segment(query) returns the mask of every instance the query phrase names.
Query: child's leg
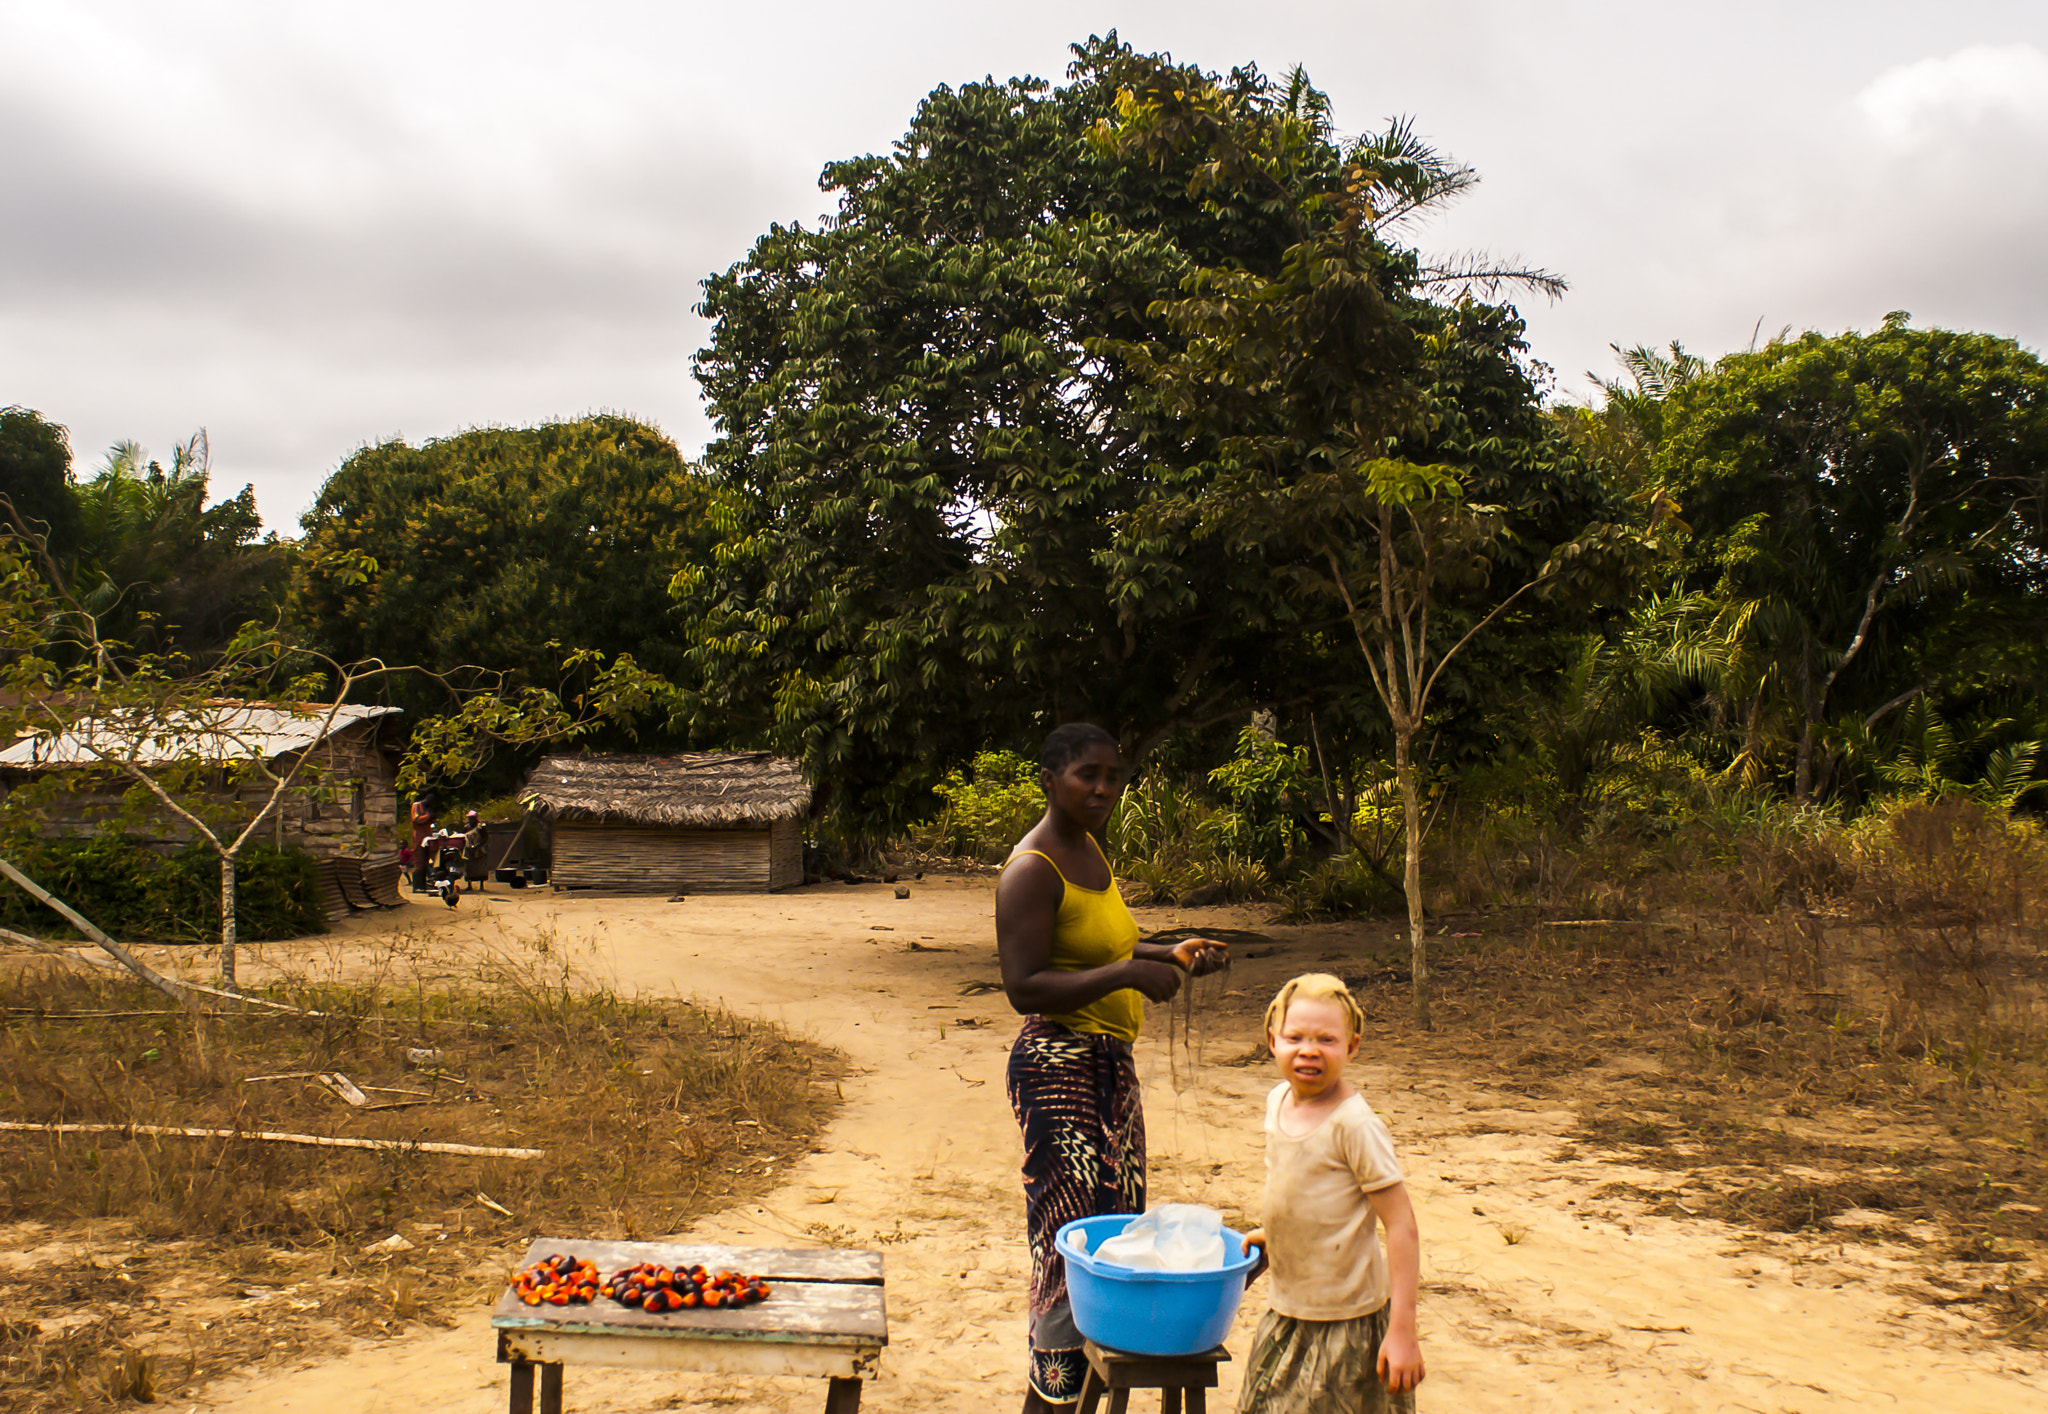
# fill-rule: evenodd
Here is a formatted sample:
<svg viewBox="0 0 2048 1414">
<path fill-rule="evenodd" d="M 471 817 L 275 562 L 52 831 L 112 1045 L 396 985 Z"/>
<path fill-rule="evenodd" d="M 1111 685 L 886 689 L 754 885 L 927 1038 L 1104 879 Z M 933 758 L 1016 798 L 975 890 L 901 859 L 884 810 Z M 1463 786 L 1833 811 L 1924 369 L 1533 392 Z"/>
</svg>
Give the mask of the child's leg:
<svg viewBox="0 0 2048 1414">
<path fill-rule="evenodd" d="M 1302 1321 L 1270 1311 L 1261 1319 L 1249 1357 L 1236 1414 L 1414 1414 L 1414 1393 L 1390 1394 L 1377 1377 L 1378 1350 L 1386 1328 L 1385 1308 L 1370 1315 L 1342 1321 Z"/>
</svg>

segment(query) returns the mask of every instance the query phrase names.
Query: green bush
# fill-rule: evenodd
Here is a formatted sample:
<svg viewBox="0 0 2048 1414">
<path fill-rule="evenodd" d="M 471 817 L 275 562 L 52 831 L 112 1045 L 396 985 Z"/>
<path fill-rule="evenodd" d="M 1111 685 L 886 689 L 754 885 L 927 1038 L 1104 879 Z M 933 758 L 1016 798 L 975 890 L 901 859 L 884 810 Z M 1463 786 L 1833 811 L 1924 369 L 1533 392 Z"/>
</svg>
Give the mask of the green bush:
<svg viewBox="0 0 2048 1414">
<path fill-rule="evenodd" d="M 1309 842 L 1296 817 L 1303 803 L 1318 798 L 1322 792 L 1313 784 L 1307 747 L 1290 746 L 1249 725 L 1240 731 L 1232 760 L 1209 772 L 1209 782 L 1223 792 L 1232 807 L 1222 818 L 1221 846 L 1226 853 L 1258 860 L 1268 874 L 1285 870 Z"/>
<path fill-rule="evenodd" d="M 1009 751 L 988 751 L 976 755 L 967 771 L 952 770 L 934 790 L 945 803 L 936 819 L 911 831 L 912 842 L 923 850 L 956 857 L 971 857 L 991 864 L 1004 861 L 1014 845 L 1042 814 L 1046 804 L 1039 781 L 1040 767 L 1031 759 Z"/>
<path fill-rule="evenodd" d="M 193 844 L 167 855 L 115 834 L 31 839 L 18 846 L 12 860 L 22 872 L 117 940 L 186 943 L 217 941 L 220 935 L 220 865 L 213 851 Z M 325 916 L 314 858 L 300 851 L 251 845 L 238 856 L 236 916 L 241 940 L 275 940 L 325 931 Z M 0 926 L 44 935 L 68 935 L 71 931 L 53 911 L 10 882 L 0 881 Z"/>
<path fill-rule="evenodd" d="M 1287 921 L 1348 917 L 1364 912 L 1397 912 L 1404 906 L 1404 898 L 1398 880 L 1374 868 L 1371 862 L 1358 853 L 1348 851 L 1340 856 L 1323 860 L 1287 880 L 1274 892 Z"/>
</svg>

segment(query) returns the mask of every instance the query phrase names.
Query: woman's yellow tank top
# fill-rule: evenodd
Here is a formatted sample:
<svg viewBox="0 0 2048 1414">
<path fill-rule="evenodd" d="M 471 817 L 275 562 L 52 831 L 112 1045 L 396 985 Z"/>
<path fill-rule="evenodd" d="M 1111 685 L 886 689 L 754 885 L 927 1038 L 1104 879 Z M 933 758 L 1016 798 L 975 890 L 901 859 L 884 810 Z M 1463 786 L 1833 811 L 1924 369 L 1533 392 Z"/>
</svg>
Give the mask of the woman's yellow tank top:
<svg viewBox="0 0 2048 1414">
<path fill-rule="evenodd" d="M 1112 869 L 1110 888 L 1103 890 L 1090 889 L 1067 880 L 1051 857 L 1038 850 L 1017 850 L 1010 860 L 1032 853 L 1046 860 L 1060 875 L 1065 889 L 1056 918 L 1050 961 L 1053 970 L 1078 971 L 1109 965 L 1132 958 L 1140 930 L 1118 889 Z M 1077 1031 L 1105 1034 L 1128 1042 L 1137 1039 L 1143 1018 L 1143 997 L 1134 988 L 1119 989 L 1074 1012 L 1047 1016 L 1048 1020 Z"/>
</svg>

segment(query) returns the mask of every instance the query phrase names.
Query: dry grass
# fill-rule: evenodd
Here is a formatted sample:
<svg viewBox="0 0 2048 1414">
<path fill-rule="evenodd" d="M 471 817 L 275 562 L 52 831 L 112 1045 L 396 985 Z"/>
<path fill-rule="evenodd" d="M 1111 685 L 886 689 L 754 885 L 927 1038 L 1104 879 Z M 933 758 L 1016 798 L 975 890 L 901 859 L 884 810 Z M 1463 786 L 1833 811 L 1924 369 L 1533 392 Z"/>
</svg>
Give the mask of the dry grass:
<svg viewBox="0 0 2048 1414">
<path fill-rule="evenodd" d="M 2041 1000 L 2048 991 L 2048 929 L 2015 922 L 1924 922 L 1789 910 L 1765 917 L 1696 919 L 1681 927 L 1574 931 L 1489 926 L 1490 940 L 1442 958 L 1434 1049 L 1488 1064 L 1500 1089 L 1579 1109 L 1580 1123 L 1568 1148 L 1671 1174 L 1668 1187 L 1613 1185 L 1603 1196 L 1629 1197 L 1666 1216 L 1719 1220 L 1752 1233 L 1798 1242 L 1887 1242 L 1918 1265 L 1911 1289 L 1928 1301 L 1974 1307 L 1991 1330 L 2017 1343 L 2048 1345 L 2048 1032 Z M 1653 1058 L 1656 1067 L 1594 1076 L 1591 1069 L 1619 1056 Z M 1389 967 L 1354 980 L 1397 993 L 1406 973 Z M 1377 1014 L 1399 1017 L 1392 997 Z"/>
<path fill-rule="evenodd" d="M 29 965 L 0 980 L 0 1104 L 9 1119 L 178 1125 L 545 1149 L 544 1161 L 311 1148 L 255 1140 L 0 1134 L 0 1222 L 10 1225 L 0 1266 L 0 1408 L 73 1411 L 177 1394 L 226 1369 L 337 1336 L 447 1320 L 450 1307 L 495 1296 L 508 1250 L 543 1229 L 628 1239 L 678 1230 L 700 1214 L 770 1187 L 778 1164 L 807 1147 L 835 1097 L 836 1058 L 757 1023 L 679 1002 L 623 997 L 579 979 L 543 935 L 460 982 L 429 985 L 404 944 L 343 980 L 289 979 L 268 992 L 325 1015 L 241 1014 L 195 1020 L 159 1011 L 157 997 L 120 980 Z M 339 1070 L 377 1101 L 419 1101 L 401 1109 L 357 1110 L 307 1080 L 252 1081 L 254 1076 Z M 396 1233 L 410 1248 L 368 1250 Z"/>
</svg>

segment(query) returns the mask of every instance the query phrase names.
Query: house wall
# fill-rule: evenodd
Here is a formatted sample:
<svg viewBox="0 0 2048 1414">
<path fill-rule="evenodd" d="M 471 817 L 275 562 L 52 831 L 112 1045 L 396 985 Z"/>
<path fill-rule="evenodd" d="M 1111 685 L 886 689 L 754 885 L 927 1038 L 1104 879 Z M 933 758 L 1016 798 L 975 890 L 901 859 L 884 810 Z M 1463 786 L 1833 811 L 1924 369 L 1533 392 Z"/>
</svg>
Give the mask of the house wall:
<svg viewBox="0 0 2048 1414">
<path fill-rule="evenodd" d="M 586 888 L 618 893 L 753 892 L 777 888 L 772 867 L 772 831 L 768 828 L 692 829 L 598 825 L 556 821 L 553 825 L 550 883 L 559 888 Z"/>
<path fill-rule="evenodd" d="M 317 800 L 310 788 L 297 787 L 287 792 L 258 834 L 261 842 L 299 848 L 317 856 L 364 853 L 365 827 L 372 831 L 372 853 L 396 848 L 398 820 L 394 754 L 382 746 L 377 720 L 352 724 L 310 749 L 311 761 L 334 800 Z M 45 833 L 56 835 L 93 833 L 118 813 L 125 784 L 97 773 L 91 785 L 53 796 L 44 807 Z M 165 810 L 148 823 L 127 832 L 145 842 L 173 846 L 193 838 L 191 828 Z M 238 807 L 239 818 L 246 824 L 269 798 L 269 787 L 250 784 L 233 793 L 223 790 L 205 798 L 208 807 Z M 291 757 L 278 757 L 273 770 L 290 766 Z M 8 772 L 16 784 L 34 773 Z"/>
<path fill-rule="evenodd" d="M 799 819 L 775 821 L 771 828 L 769 889 L 777 889 L 798 886 L 804 882 L 802 855 L 802 823 Z"/>
</svg>

